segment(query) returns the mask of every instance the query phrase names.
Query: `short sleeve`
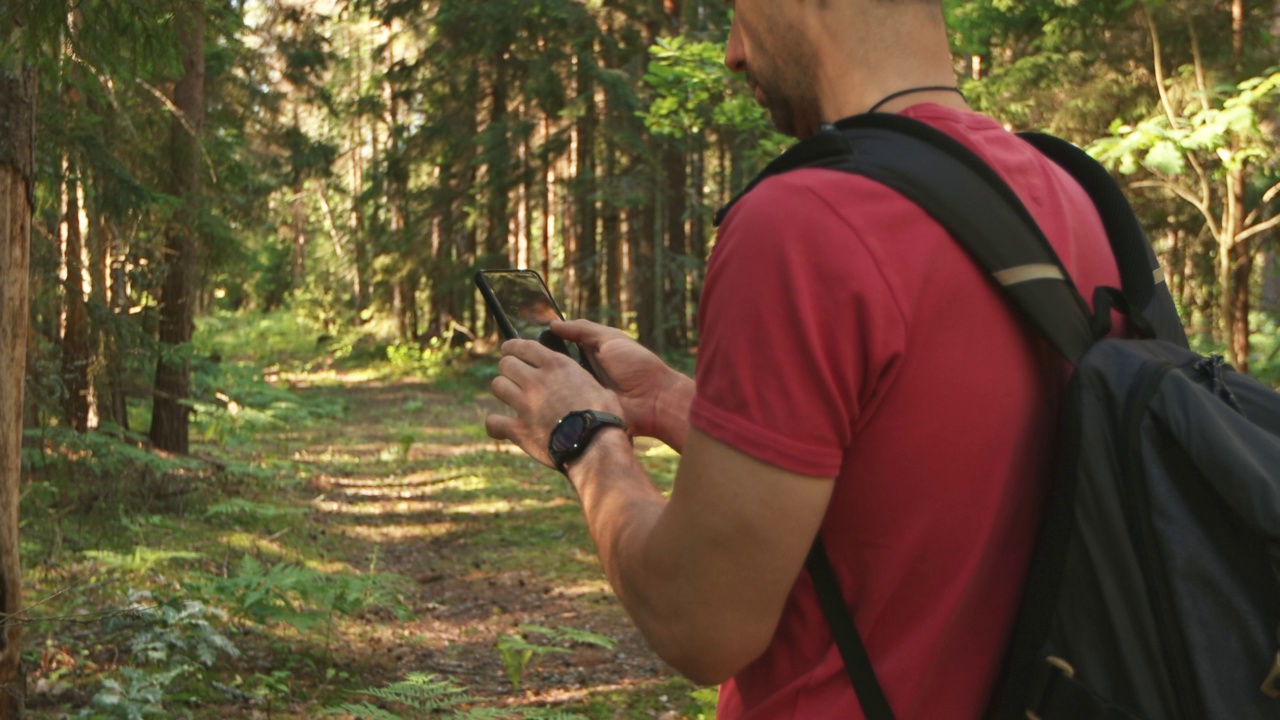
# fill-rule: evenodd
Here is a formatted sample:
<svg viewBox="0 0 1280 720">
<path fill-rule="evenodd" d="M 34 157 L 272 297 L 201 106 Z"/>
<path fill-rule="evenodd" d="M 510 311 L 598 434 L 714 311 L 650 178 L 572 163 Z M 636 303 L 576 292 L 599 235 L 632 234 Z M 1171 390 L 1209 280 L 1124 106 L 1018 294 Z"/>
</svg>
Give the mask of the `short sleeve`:
<svg viewBox="0 0 1280 720">
<path fill-rule="evenodd" d="M 700 342 L 696 370 L 697 391 L 691 412 L 691 424 L 711 436 L 762 461 L 801 475 L 836 477 L 860 418 L 877 395 L 877 388 L 902 351 L 904 334 L 902 314 L 863 239 L 825 200 L 807 186 L 809 182 L 847 182 L 850 194 L 866 188 L 869 180 L 841 173 L 802 170 L 766 180 L 740 201 L 724 222 L 709 263 L 699 309 Z"/>
</svg>

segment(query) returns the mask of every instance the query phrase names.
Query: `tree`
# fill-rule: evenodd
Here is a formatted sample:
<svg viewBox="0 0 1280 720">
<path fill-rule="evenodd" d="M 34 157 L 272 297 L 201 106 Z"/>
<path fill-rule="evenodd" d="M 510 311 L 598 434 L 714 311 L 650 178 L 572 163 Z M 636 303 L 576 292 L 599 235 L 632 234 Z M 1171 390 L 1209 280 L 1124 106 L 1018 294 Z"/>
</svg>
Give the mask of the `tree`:
<svg viewBox="0 0 1280 720">
<path fill-rule="evenodd" d="M 205 57 L 204 52 L 204 4 L 198 0 L 178 0 L 174 12 L 174 34 L 183 72 L 174 87 L 172 99 L 174 115 L 170 127 L 169 164 L 171 193 L 181 202 L 166 229 L 166 271 L 161 293 L 160 350 L 157 364 L 150 438 L 158 448 L 185 454 L 189 448 L 190 342 L 192 337 L 199 241 L 201 167 L 201 137 L 204 120 Z"/>
<path fill-rule="evenodd" d="M 1130 187 L 1159 189 L 1193 207 L 1213 242 L 1216 265 L 1218 324 L 1234 366 L 1248 370 L 1255 260 L 1269 231 L 1280 226 L 1280 218 L 1268 210 L 1280 193 L 1276 155 L 1280 145 L 1265 126 L 1280 105 L 1280 71 L 1229 84 L 1213 85 L 1196 34 L 1192 32 L 1192 63 L 1184 67 L 1178 79 L 1166 79 L 1160 31 L 1148 15 L 1160 103 L 1159 112 L 1137 123 L 1114 123 L 1111 136 L 1100 139 L 1090 147 L 1099 158 L 1126 175 L 1136 176 Z M 1232 62 L 1242 61 L 1241 6 L 1232 4 Z"/>
<path fill-rule="evenodd" d="M 37 78 L 34 69 L 19 57 L 0 58 L 0 139 L 0 719 L 21 717 L 25 693 L 21 667 L 21 576 L 19 553 L 19 516 L 23 396 L 28 326 L 28 273 L 31 221 L 34 204 L 34 162 Z M 6 39 L 14 34 L 17 28 L 0 26 L 0 31 Z"/>
</svg>

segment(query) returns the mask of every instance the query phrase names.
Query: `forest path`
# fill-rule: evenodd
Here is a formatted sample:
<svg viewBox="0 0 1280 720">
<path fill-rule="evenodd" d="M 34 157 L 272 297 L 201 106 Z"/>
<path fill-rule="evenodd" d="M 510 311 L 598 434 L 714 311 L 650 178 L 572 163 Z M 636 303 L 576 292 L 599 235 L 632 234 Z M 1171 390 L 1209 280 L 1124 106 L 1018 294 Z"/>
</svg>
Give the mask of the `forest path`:
<svg viewBox="0 0 1280 720">
<path fill-rule="evenodd" d="M 358 571 L 392 573 L 407 578 L 400 613 L 369 611 L 338 621 L 333 656 L 355 658 L 370 671 L 365 677 L 434 673 L 453 680 L 493 705 L 551 705 L 601 718 L 681 718 L 690 704 L 690 687 L 646 648 L 605 582 L 572 492 L 559 474 L 534 462 L 511 445 L 490 440 L 482 430 L 485 415 L 498 409 L 497 401 L 473 388 L 442 390 L 415 380 L 384 380 L 338 374 L 320 385 L 294 380 L 294 393 L 345 403 L 346 413 L 332 421 L 262 435 L 255 444 L 262 452 L 287 453 L 298 469 L 297 497 L 311 506 L 305 531 L 326 558 Z M 529 625 L 596 632 L 617 642 L 613 649 L 559 642 L 564 652 L 536 653 L 516 689 L 505 671 L 497 642 Z M 647 461 L 656 475 L 671 475 L 675 457 L 654 446 Z M 525 633 L 530 643 L 547 644 L 545 637 Z"/>
</svg>

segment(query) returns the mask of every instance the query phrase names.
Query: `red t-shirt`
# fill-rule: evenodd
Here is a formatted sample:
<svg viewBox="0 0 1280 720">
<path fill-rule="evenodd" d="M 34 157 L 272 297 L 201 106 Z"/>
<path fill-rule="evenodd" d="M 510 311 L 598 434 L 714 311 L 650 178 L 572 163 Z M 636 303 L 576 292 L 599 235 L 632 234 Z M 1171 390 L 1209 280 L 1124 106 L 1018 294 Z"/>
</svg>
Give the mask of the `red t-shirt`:
<svg viewBox="0 0 1280 720">
<path fill-rule="evenodd" d="M 977 718 L 984 712 L 1008 641 L 1045 495 L 1054 420 L 1066 370 L 1050 349 L 1023 327 L 993 284 L 947 233 L 918 207 L 882 184 L 838 171 L 806 168 L 762 181 L 724 221 L 709 265 L 700 307 L 700 348 L 691 421 L 696 428 L 764 462 L 801 474 L 837 480 L 821 532 L 845 596 L 894 712 L 900 719 Z M 807 573 L 800 573 L 768 651 L 721 688 L 718 720 L 781 718 L 863 717 Z M 1084 192 L 1066 173 L 989 118 L 933 105 L 918 105 L 904 113 L 950 134 L 982 156 L 1011 185 L 1039 223 L 1087 299 L 1097 285 L 1119 283 L 1102 223 Z"/>
</svg>

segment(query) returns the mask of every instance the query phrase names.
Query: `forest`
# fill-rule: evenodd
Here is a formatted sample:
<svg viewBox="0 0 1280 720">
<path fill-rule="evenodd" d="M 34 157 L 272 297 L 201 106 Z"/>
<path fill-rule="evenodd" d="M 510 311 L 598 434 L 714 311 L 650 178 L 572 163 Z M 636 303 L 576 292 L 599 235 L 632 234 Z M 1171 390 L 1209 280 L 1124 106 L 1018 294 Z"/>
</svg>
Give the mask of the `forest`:
<svg viewBox="0 0 1280 720">
<path fill-rule="evenodd" d="M 382 719 L 432 706 L 463 717 L 712 717 L 706 696 L 647 656 L 606 591 L 567 489 L 551 474 L 485 440 L 482 426 L 497 334 L 471 279 L 480 268 L 531 267 L 544 275 L 566 314 L 616 325 L 681 367 L 692 367 L 698 343 L 695 313 L 718 210 L 792 140 L 776 133 L 744 82 L 722 65 L 732 3 L 689 0 L 0 0 L 0 618 L 0 717 L 315 717 L 323 711 Z M 1014 129 L 1048 131 L 1082 146 L 1115 174 L 1148 233 L 1196 350 L 1222 354 L 1236 367 L 1280 388 L 1280 0 L 947 0 L 957 80 L 971 106 Z M 654 476 L 669 483 L 675 460 L 661 448 L 644 448 Z"/>
</svg>

